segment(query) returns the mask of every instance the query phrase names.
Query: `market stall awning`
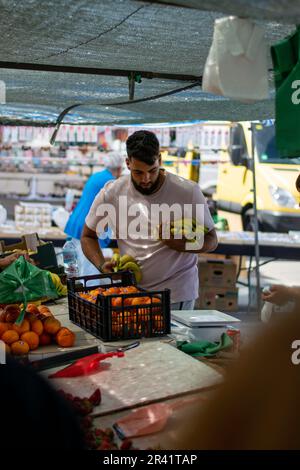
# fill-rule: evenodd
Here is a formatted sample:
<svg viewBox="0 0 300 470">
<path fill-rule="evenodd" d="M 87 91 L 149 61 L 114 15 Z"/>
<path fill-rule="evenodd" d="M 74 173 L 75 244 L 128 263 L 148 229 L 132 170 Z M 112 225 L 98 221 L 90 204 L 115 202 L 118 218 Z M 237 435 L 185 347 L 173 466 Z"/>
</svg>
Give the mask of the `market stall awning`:
<svg viewBox="0 0 300 470">
<path fill-rule="evenodd" d="M 203 93 L 200 86 L 177 94 L 153 101 L 123 106 L 107 107 L 101 103 L 128 100 L 128 75 L 130 71 L 142 73 L 142 83 L 135 83 L 135 98 L 157 95 L 190 83 L 197 78 L 201 78 L 212 37 L 214 19 L 223 15 L 219 11 L 278 21 L 278 10 L 273 6 L 279 3 L 282 12 L 285 4 L 290 16 L 283 15 L 282 20 L 288 22 L 293 18 L 296 22 L 299 0 L 275 2 L 271 0 L 246 2 L 241 0 L 195 2 L 191 0 L 178 2 L 198 9 L 163 4 L 164 2 L 145 2 L 129 0 L 72 0 L 41 2 L 37 0 L 25 1 L 21 3 L 16 1 L 2 2 L 0 22 L 2 37 L 0 48 L 0 79 L 6 84 L 6 104 L 0 106 L 0 123 L 26 123 L 47 124 L 54 123 L 57 116 L 63 109 L 75 103 L 86 103 L 67 115 L 64 122 L 111 124 L 125 124 L 202 119 L 226 120 L 263 119 L 274 117 L 274 106 L 272 92 L 269 100 L 249 105 L 239 103 Z M 288 34 L 294 27 L 273 22 L 265 22 L 266 36 L 269 45 Z M 83 73 L 82 68 L 101 69 L 105 74 Z M 13 64 L 31 64 L 27 70 L 20 68 L 16 70 Z M 75 67 L 72 73 L 66 73 L 68 67 Z M 154 74 L 152 78 L 144 78 L 148 72 Z M 43 69 L 44 65 L 47 70 L 29 70 L 36 68 Z M 272 78 L 270 73 L 270 84 L 273 89 Z"/>
</svg>

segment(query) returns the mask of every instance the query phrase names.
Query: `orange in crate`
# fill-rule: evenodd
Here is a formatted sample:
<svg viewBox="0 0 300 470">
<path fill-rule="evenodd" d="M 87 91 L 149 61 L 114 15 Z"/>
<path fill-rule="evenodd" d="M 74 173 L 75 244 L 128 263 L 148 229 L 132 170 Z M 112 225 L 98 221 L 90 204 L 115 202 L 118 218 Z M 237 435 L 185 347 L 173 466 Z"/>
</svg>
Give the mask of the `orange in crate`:
<svg viewBox="0 0 300 470">
<path fill-rule="evenodd" d="M 111 302 L 113 307 L 122 306 L 122 297 L 115 297 L 114 299 L 113 297 Z"/>
<path fill-rule="evenodd" d="M 138 305 L 142 304 L 149 303 L 149 299 L 151 303 L 151 299 L 148 297 L 134 297 L 133 299 L 132 297 L 131 305 Z"/>
<path fill-rule="evenodd" d="M 161 336 L 170 332 L 170 292 L 167 288 L 160 291 L 146 291 L 133 284 L 133 275 L 128 271 L 110 273 L 99 275 L 99 281 L 104 278 L 107 283 L 110 278 L 110 284 L 99 288 L 83 291 L 81 286 L 72 279 L 68 281 L 69 316 L 71 321 L 102 340 L 107 341 L 135 338 L 143 336 L 149 337 L 156 336 Z M 81 276 L 82 284 L 88 287 L 89 276 Z M 139 292 L 140 298 L 136 297 Z"/>
<path fill-rule="evenodd" d="M 107 289 L 106 288 L 105 292 L 102 293 L 106 295 L 112 295 L 121 293 L 120 292 L 120 288 L 116 287 L 111 287 Z"/>
</svg>

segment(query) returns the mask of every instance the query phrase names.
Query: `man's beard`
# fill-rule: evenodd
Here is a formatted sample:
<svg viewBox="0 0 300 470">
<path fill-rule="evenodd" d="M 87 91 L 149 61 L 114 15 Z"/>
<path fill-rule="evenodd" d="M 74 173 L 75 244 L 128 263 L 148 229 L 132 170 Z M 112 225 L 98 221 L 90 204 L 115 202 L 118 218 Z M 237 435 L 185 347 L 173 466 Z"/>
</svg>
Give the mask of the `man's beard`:
<svg viewBox="0 0 300 470">
<path fill-rule="evenodd" d="M 137 191 L 144 195 L 150 195 L 156 191 L 160 185 L 163 177 L 164 177 L 163 173 L 161 172 L 160 172 L 155 182 L 148 188 L 144 188 L 136 183 L 131 174 L 131 180 L 133 185 Z"/>
</svg>

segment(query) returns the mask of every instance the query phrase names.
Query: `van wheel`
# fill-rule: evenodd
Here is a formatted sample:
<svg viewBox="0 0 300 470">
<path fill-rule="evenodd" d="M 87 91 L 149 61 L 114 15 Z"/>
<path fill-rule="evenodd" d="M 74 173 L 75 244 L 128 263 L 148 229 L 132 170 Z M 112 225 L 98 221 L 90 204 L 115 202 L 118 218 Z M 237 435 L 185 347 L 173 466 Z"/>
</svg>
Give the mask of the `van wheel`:
<svg viewBox="0 0 300 470">
<path fill-rule="evenodd" d="M 254 218 L 253 209 L 248 209 L 243 216 L 243 225 L 244 231 L 254 232 L 255 225 L 254 220 Z M 258 220 L 258 230 L 261 231 L 262 231 L 262 226 L 260 222 Z"/>
</svg>

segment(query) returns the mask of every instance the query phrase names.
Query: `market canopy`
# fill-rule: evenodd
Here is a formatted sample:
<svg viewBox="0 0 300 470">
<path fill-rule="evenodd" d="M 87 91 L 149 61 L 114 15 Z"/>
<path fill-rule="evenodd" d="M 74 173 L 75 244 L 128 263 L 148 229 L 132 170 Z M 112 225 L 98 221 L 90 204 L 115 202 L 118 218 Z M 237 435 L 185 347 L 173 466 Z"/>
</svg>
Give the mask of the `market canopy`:
<svg viewBox="0 0 300 470">
<path fill-rule="evenodd" d="M 6 85 L 6 104 L 0 106 L 0 123 L 53 124 L 61 111 L 74 103 L 86 103 L 65 116 L 64 122 L 103 124 L 127 124 L 198 120 L 237 120 L 266 119 L 274 117 L 274 96 L 272 76 L 270 71 L 271 99 L 253 104 L 244 104 L 202 92 L 200 85 L 173 95 L 147 102 L 110 107 L 96 104 L 128 101 L 128 76 L 131 71 L 141 75 L 142 81 L 135 83 L 135 99 L 156 95 L 188 85 L 201 78 L 212 39 L 214 19 L 227 14 L 256 18 L 265 28 L 267 41 L 269 45 L 284 37 L 294 29 L 293 23 L 300 23 L 300 0 L 251 0 L 205 1 L 187 0 L 169 1 L 159 0 L 155 2 L 124 0 L 63 0 L 42 2 L 38 0 L 10 1 L 1 1 L 0 78 Z"/>
</svg>

